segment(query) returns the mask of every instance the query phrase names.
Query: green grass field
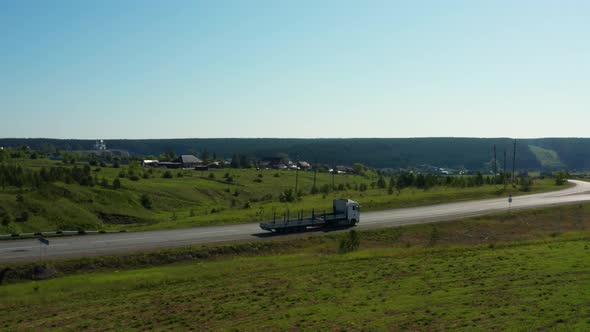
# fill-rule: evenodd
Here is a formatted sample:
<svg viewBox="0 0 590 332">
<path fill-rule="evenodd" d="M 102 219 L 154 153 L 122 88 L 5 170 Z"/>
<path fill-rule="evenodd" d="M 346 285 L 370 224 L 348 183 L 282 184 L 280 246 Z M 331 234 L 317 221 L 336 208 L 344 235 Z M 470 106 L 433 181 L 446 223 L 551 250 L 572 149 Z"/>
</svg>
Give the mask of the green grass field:
<svg viewBox="0 0 590 332">
<path fill-rule="evenodd" d="M 338 241 L 345 233 L 284 241 L 285 253 L 277 254 L 270 250 L 264 255 L 234 254 L 170 265 L 121 270 L 106 267 L 102 272 L 76 274 L 50 280 L 0 285 L 0 328 L 7 330 L 42 330 L 51 328 L 60 330 L 248 330 L 416 330 L 443 331 L 447 330 L 516 331 L 544 330 L 583 331 L 590 329 L 590 303 L 586 294 L 590 288 L 590 232 L 590 205 L 573 205 L 466 219 L 458 221 L 361 232 L 361 250 L 352 253 L 337 254 Z M 300 246 L 290 246 L 295 240 Z"/>
<path fill-rule="evenodd" d="M 305 194 L 299 201 L 287 203 L 278 201 L 280 194 L 286 190 L 295 187 L 297 172 L 271 170 L 257 171 L 253 169 L 228 169 L 205 171 L 182 171 L 183 177 L 177 177 L 178 170 L 172 170 L 174 178 L 170 179 L 161 178 L 165 170 L 153 170 L 148 179 L 133 181 L 121 177 L 122 189 L 116 190 L 98 186 L 86 187 L 75 184 L 55 183 L 40 189 L 19 190 L 14 188 L 0 189 L 0 207 L 12 216 L 13 222 L 0 226 L 0 234 L 63 230 L 97 229 L 114 230 L 139 230 L 214 225 L 269 220 L 275 215 L 279 218 L 289 210 L 292 217 L 302 212 L 310 216 L 313 209 L 317 212 L 330 210 L 333 198 L 345 197 L 359 201 L 364 211 L 432 204 L 456 201 L 489 198 L 505 196 L 509 193 L 525 194 L 510 186 L 505 193 L 502 186 L 486 185 L 479 187 L 436 187 L 426 190 L 407 188 L 389 195 L 388 189 L 371 188 L 377 180 L 376 174 L 370 171 L 367 176 L 317 174 L 317 187 L 333 184 L 343 189 L 323 194 L 309 194 L 313 185 L 314 174 L 310 172 L 299 172 L 299 190 Z M 119 169 L 105 167 L 92 170 L 99 182 L 104 178 L 110 184 L 122 171 L 129 173 L 127 166 Z M 530 193 L 560 189 L 549 179 L 535 181 Z M 37 168 L 62 164 L 46 160 L 21 160 L 24 167 Z M 147 209 L 141 205 L 140 197 L 146 194 L 152 202 L 152 209 Z M 18 222 L 18 216 L 25 210 L 29 216 L 27 222 Z M 369 190 L 359 191 L 360 184 L 366 184 Z M 23 202 L 16 202 L 19 192 L 23 198 Z M 231 182 L 227 181 L 226 175 L 232 178 Z"/>
</svg>

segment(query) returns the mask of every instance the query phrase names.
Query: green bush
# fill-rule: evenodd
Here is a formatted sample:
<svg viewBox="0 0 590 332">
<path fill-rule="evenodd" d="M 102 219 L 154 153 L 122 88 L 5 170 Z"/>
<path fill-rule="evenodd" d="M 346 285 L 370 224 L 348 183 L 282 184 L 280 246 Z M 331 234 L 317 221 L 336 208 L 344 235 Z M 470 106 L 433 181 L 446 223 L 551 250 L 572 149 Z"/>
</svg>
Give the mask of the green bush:
<svg viewBox="0 0 590 332">
<path fill-rule="evenodd" d="M 279 198 L 280 202 L 292 202 L 296 201 L 297 197 L 297 196 L 293 189 L 289 188 L 291 189 L 286 189 L 284 192 L 280 193 Z"/>
<path fill-rule="evenodd" d="M 358 232 L 354 230 L 350 230 L 349 232 L 345 234 L 343 238 L 340 240 L 339 247 L 339 253 L 345 253 L 357 251 L 360 246 L 360 236 Z"/>
<path fill-rule="evenodd" d="M 359 187 L 359 191 L 363 192 L 367 190 L 368 188 L 367 184 L 365 183 L 361 183 Z"/>
<path fill-rule="evenodd" d="M 147 209 L 151 209 L 152 207 L 152 202 L 149 196 L 145 194 L 143 194 L 140 199 L 142 206 L 146 208 Z"/>
</svg>

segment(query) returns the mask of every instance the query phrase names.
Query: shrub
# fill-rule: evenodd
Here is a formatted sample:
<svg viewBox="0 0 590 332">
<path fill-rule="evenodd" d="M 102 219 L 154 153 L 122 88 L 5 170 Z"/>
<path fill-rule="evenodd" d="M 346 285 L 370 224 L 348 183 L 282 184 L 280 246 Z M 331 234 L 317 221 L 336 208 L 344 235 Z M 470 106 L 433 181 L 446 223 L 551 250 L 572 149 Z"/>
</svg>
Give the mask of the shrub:
<svg viewBox="0 0 590 332">
<path fill-rule="evenodd" d="M 18 222 L 25 222 L 29 220 L 29 215 L 27 211 L 22 211 L 20 215 L 16 220 Z"/>
<path fill-rule="evenodd" d="M 297 197 L 293 189 L 289 188 L 290 189 L 286 189 L 284 192 L 280 193 L 279 198 L 280 202 L 294 202 L 297 198 Z"/>
<path fill-rule="evenodd" d="M 210 173 L 208 176 L 209 179 L 215 179 L 215 174 L 214 173 Z"/>
<path fill-rule="evenodd" d="M 437 227 L 435 226 L 433 226 L 430 233 L 429 238 L 429 243 L 427 243 L 431 246 L 434 246 L 438 241 L 440 237 L 440 235 Z"/>
<path fill-rule="evenodd" d="M 368 188 L 367 184 L 365 183 L 361 183 L 359 187 L 359 191 L 363 192 L 367 190 Z"/>
<path fill-rule="evenodd" d="M 2 216 L 2 226 L 8 226 L 12 220 L 10 219 L 12 219 L 10 215 L 8 214 L 6 214 Z"/>
<path fill-rule="evenodd" d="M 383 189 L 386 187 L 386 182 L 384 178 L 382 177 L 384 176 L 380 176 L 377 182 L 377 184 L 378 188 Z"/>
<path fill-rule="evenodd" d="M 162 176 L 162 178 L 168 179 L 172 179 L 173 178 L 173 174 L 168 170 L 167 171 L 166 170 Z"/>
<path fill-rule="evenodd" d="M 143 194 L 140 199 L 141 204 L 144 208 L 149 209 L 153 208 L 152 207 L 152 202 L 150 198 L 147 194 Z"/>
<path fill-rule="evenodd" d="M 354 230 L 351 230 L 347 233 L 346 233 L 340 241 L 339 248 L 339 252 L 341 253 L 345 253 L 352 252 L 358 250 L 358 249 L 360 245 L 360 237 L 359 233 Z"/>
<path fill-rule="evenodd" d="M 531 191 L 532 183 L 533 183 L 532 179 L 527 177 L 528 178 L 523 178 L 519 181 L 520 183 L 519 190 L 525 192 L 529 192 Z"/>
<path fill-rule="evenodd" d="M 128 178 L 131 180 L 134 181 L 138 181 L 141 179 L 136 175 L 132 175 Z"/>
<path fill-rule="evenodd" d="M 259 198 L 258 201 L 272 201 L 273 199 L 273 195 L 269 193 L 267 194 L 266 194 Z"/>
<path fill-rule="evenodd" d="M 121 188 L 121 181 L 117 178 L 113 180 L 113 189 L 115 189 L 116 190 Z"/>
</svg>

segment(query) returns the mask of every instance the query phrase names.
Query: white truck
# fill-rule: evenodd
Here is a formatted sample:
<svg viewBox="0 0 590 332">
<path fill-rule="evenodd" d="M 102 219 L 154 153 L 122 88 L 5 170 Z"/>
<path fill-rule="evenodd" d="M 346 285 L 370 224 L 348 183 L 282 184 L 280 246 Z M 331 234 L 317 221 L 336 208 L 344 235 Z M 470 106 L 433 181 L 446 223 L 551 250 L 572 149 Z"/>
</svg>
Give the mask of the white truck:
<svg viewBox="0 0 590 332">
<path fill-rule="evenodd" d="M 355 226 L 360 220 L 360 207 L 359 203 L 348 199 L 337 199 L 333 201 L 333 209 L 332 213 L 325 213 L 317 214 L 313 210 L 310 218 L 303 218 L 302 213 L 295 219 L 290 219 L 288 213 L 283 219 L 264 222 L 260 223 L 261 229 L 274 232 L 281 233 L 303 231 L 310 227 L 350 226 Z"/>
</svg>

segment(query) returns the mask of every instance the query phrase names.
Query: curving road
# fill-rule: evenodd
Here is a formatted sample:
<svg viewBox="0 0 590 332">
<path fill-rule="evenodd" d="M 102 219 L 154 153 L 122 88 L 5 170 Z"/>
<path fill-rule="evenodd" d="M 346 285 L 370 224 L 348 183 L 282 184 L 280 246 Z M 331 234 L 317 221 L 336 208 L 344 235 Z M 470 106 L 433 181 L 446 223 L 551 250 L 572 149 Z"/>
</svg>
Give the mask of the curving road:
<svg viewBox="0 0 590 332">
<path fill-rule="evenodd" d="M 274 234 L 260 230 L 258 223 L 181 229 L 109 234 L 51 238 L 51 243 L 44 251 L 44 258 L 54 258 L 101 255 L 140 251 L 150 249 L 241 240 L 259 240 L 277 238 Z M 508 198 L 491 199 L 425 206 L 363 213 L 358 228 L 388 227 L 440 221 L 504 211 L 508 209 Z M 515 197 L 511 209 L 522 209 L 579 202 L 590 201 L 590 182 L 570 180 L 575 186 L 560 191 Z M 40 247 L 38 240 L 34 239 L 16 240 L 0 241 L 0 262 L 16 262 L 33 261 L 39 259 Z M 320 230 L 311 232 L 326 232 Z"/>
</svg>

